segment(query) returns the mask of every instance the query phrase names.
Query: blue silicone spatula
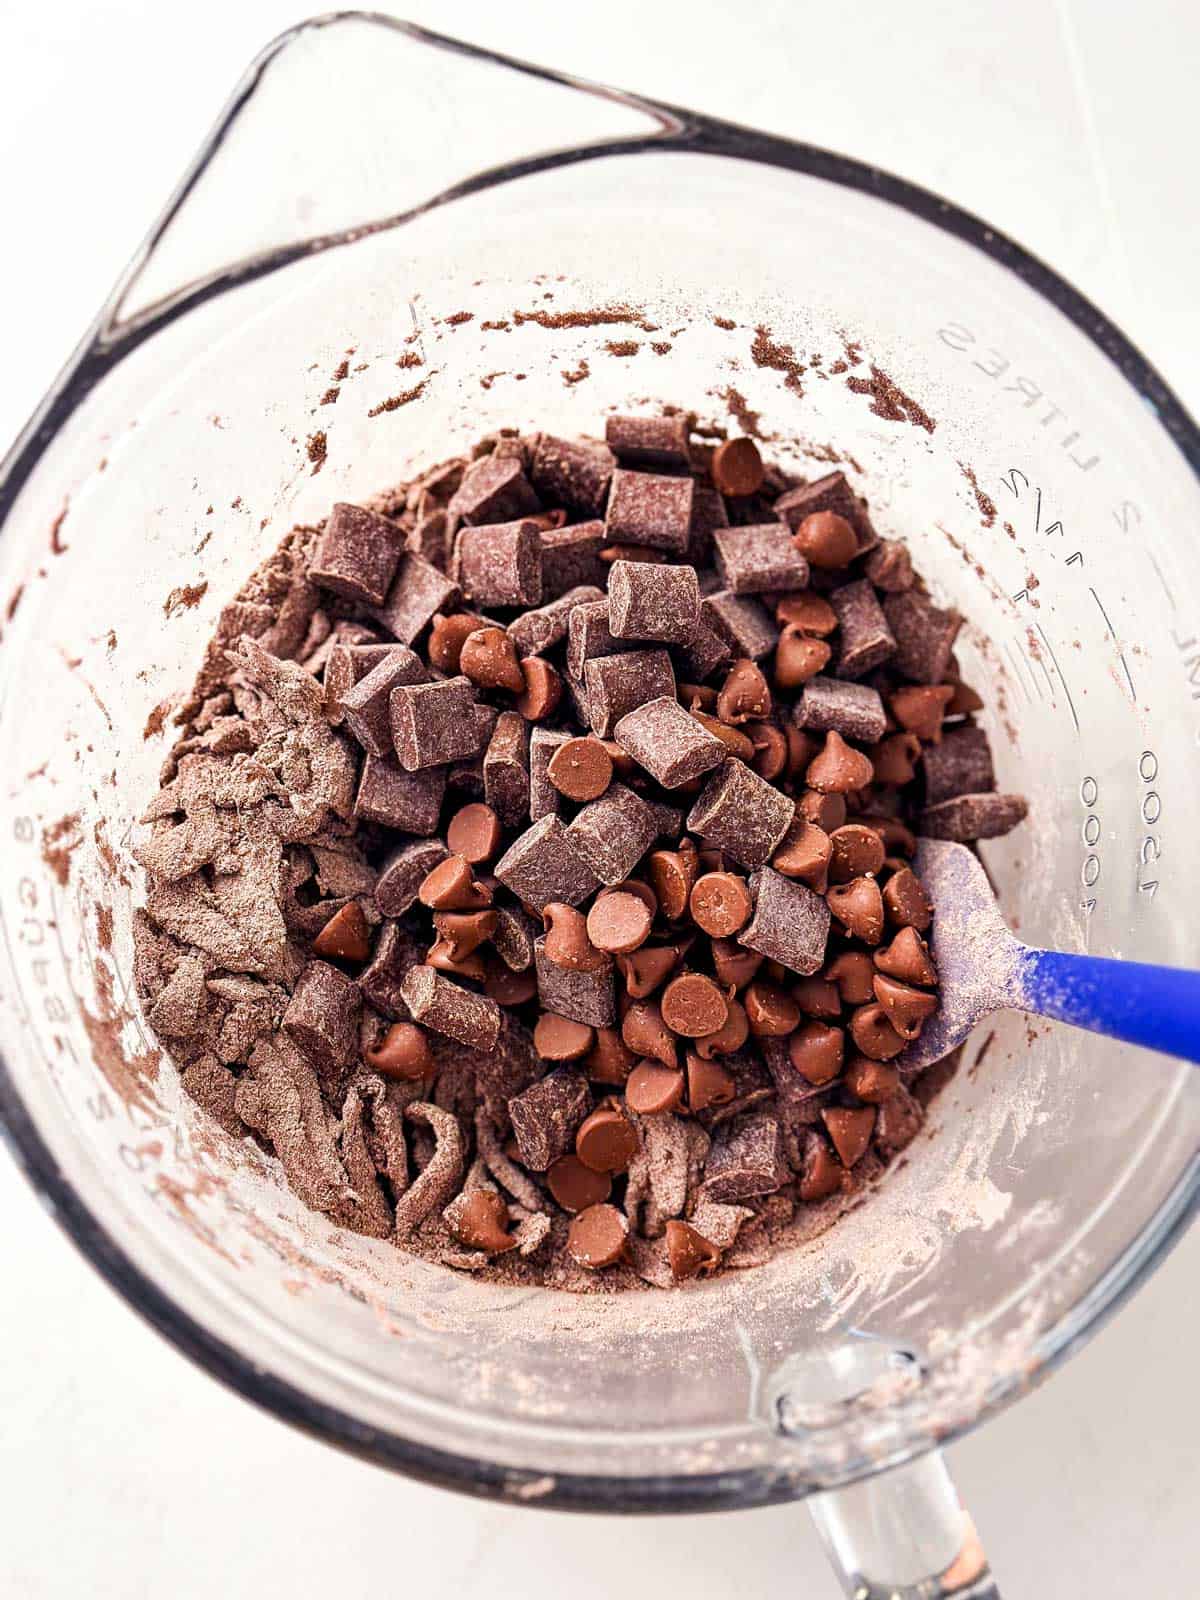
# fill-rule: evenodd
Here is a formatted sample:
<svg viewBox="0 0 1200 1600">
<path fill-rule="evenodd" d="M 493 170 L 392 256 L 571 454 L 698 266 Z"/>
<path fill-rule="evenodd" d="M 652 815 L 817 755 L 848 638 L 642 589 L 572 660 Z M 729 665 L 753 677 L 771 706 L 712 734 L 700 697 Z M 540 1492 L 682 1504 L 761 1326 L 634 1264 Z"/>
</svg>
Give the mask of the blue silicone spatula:
<svg viewBox="0 0 1200 1600">
<path fill-rule="evenodd" d="M 933 1063 L 959 1045 L 982 1018 L 1001 1009 L 1022 1010 L 1200 1063 L 1200 972 L 1039 949 L 1022 944 L 1007 927 L 979 858 L 961 844 L 923 838 L 919 843 L 914 866 L 935 907 L 930 947 L 940 980 L 941 1007 L 897 1061 L 900 1068 L 916 1070 Z"/>
</svg>

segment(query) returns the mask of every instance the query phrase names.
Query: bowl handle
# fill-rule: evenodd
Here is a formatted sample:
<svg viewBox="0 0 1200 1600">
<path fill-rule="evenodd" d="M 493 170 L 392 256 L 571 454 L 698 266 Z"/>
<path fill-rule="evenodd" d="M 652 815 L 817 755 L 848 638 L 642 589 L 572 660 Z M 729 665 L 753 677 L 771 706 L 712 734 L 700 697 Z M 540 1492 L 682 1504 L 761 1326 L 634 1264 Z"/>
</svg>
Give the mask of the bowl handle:
<svg viewBox="0 0 1200 1600">
<path fill-rule="evenodd" d="M 960 1502 L 941 1453 L 933 1450 L 912 1462 L 843 1487 L 813 1495 L 807 1502 L 823 1543 L 847 1596 L 860 1600 L 999 1600 L 999 1594 L 971 1519 Z"/>
</svg>

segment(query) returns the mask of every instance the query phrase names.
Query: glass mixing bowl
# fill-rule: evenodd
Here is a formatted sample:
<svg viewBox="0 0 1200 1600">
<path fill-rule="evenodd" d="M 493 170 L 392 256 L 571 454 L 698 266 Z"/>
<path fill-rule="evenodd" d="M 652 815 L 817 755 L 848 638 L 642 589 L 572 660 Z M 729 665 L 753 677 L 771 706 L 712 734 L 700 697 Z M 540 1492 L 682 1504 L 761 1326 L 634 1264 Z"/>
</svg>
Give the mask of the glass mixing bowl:
<svg viewBox="0 0 1200 1600">
<path fill-rule="evenodd" d="M 1191 1071 L 1121 1045 L 1010 1015 L 981 1031 L 918 1141 L 870 1199 L 815 1243 L 755 1271 L 678 1292 L 580 1298 L 483 1286 L 307 1214 L 260 1151 L 231 1142 L 188 1101 L 141 1016 L 131 980 L 131 916 L 142 892 L 129 850 L 168 741 L 171 698 L 188 685 L 219 609 L 289 526 L 391 483 L 497 425 L 594 433 L 608 411 L 674 402 L 760 431 L 787 466 L 817 474 L 838 463 L 868 495 L 881 530 L 907 538 L 937 594 L 968 617 L 959 653 L 966 678 L 985 688 L 1001 786 L 1030 796 L 1031 822 L 985 852 L 1011 920 L 1030 941 L 1107 955 L 1194 966 L 1200 869 L 1191 831 L 1200 729 L 1200 571 L 1194 557 L 1200 436 L 1165 385 L 1099 312 L 1011 242 L 922 190 L 828 153 L 528 68 L 375 17 L 305 24 L 262 55 L 67 370 L 6 460 L 3 472 L 0 889 L 3 938 L 0 1105 L 15 1154 L 70 1234 L 123 1294 L 185 1352 L 259 1404 L 377 1462 L 460 1489 L 534 1503 L 631 1511 L 750 1506 L 816 1492 L 821 1525 L 853 1593 L 981 1592 L 987 1580 L 933 1449 L 1024 1392 L 1094 1329 L 1176 1238 L 1196 1203 L 1200 1084 Z"/>
</svg>

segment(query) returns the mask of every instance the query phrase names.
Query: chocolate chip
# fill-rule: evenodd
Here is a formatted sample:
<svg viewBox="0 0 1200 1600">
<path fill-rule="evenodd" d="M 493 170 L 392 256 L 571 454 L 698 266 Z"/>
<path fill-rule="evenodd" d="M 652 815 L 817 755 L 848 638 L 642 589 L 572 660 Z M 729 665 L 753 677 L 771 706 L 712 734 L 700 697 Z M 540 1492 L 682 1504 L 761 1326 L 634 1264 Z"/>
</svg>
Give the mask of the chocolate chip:
<svg viewBox="0 0 1200 1600">
<path fill-rule="evenodd" d="M 392 689 L 389 702 L 392 733 L 397 756 L 406 771 L 415 772 L 473 755 L 478 748 L 478 738 L 473 709 L 475 703 L 474 690 L 468 679 L 462 676 L 439 681 L 403 685 Z"/>
<path fill-rule="evenodd" d="M 523 657 L 543 654 L 560 644 L 568 635 L 571 613 L 576 607 L 587 604 L 605 606 L 606 602 L 601 590 L 591 585 L 583 585 L 570 589 L 559 597 L 538 608 L 525 611 L 508 625 L 508 634 L 519 656 Z"/>
<path fill-rule="evenodd" d="M 829 834 L 846 822 L 847 810 L 844 796 L 840 793 L 822 793 L 814 789 L 806 789 L 797 801 L 797 814 Z"/>
<path fill-rule="evenodd" d="M 608 952 L 626 954 L 642 945 L 648 937 L 654 916 L 643 899 L 634 894 L 614 890 L 599 895 L 588 913 L 586 925 L 590 941 L 598 949 Z"/>
<path fill-rule="evenodd" d="M 914 872 L 906 867 L 890 875 L 883 889 L 883 903 L 890 921 L 898 927 L 910 926 L 922 932 L 928 928 L 932 919 L 932 908 L 924 887 Z M 944 803 L 950 805 L 962 803 L 954 801 Z"/>
<path fill-rule="evenodd" d="M 611 1191 L 611 1178 L 609 1174 L 596 1172 L 583 1164 L 575 1154 L 569 1152 L 553 1163 L 546 1173 L 546 1183 L 554 1200 L 565 1211 L 576 1213 L 606 1201 Z"/>
<path fill-rule="evenodd" d="M 874 964 L 870 955 L 862 951 L 844 951 L 827 966 L 824 976 L 837 985 L 843 1004 L 854 1005 L 869 1002 L 873 997 Z"/>
<path fill-rule="evenodd" d="M 817 1020 L 810 1020 L 799 1027 L 787 1042 L 788 1056 L 791 1064 L 806 1082 L 815 1086 L 823 1086 L 833 1081 L 841 1073 L 844 1056 L 844 1034 L 842 1029 Z"/>
<path fill-rule="evenodd" d="M 615 992 L 611 960 L 605 958 L 603 964 L 580 968 L 564 966 L 551 959 L 547 951 L 547 935 L 535 941 L 535 963 L 539 1000 L 543 1009 L 595 1028 L 611 1028 L 616 1022 Z"/>
<path fill-rule="evenodd" d="M 516 711 L 529 722 L 536 722 L 551 716 L 557 710 L 563 694 L 563 681 L 554 667 L 540 657 L 527 657 L 522 664 L 524 686 L 514 703 Z"/>
<path fill-rule="evenodd" d="M 607 500 L 615 462 L 612 453 L 605 444 L 582 441 L 566 441 L 542 433 L 535 444 L 530 467 L 530 475 L 537 492 L 550 502 L 562 502 L 585 517 L 601 517 Z"/>
<path fill-rule="evenodd" d="M 333 914 L 312 942 L 313 954 L 326 958 L 361 963 L 369 958 L 371 951 L 367 922 L 360 905 L 355 901 L 351 901 Z"/>
<path fill-rule="evenodd" d="M 649 650 L 593 658 L 587 661 L 584 670 L 584 681 L 590 723 L 593 731 L 605 739 L 611 735 L 617 723 L 631 711 L 650 700 L 661 697 L 675 699 L 675 680 L 670 658 L 666 650 Z"/>
<path fill-rule="evenodd" d="M 753 741 L 749 736 L 725 723 L 718 718 L 699 710 L 693 710 L 689 713 L 701 727 L 722 743 L 726 752 L 747 763 L 753 763 L 756 753 Z"/>
<path fill-rule="evenodd" d="M 432 868 L 419 886 L 418 897 L 421 904 L 434 910 L 467 910 L 486 909 L 491 903 L 491 891 L 475 880 L 470 865 L 463 856 L 449 855 Z"/>
<path fill-rule="evenodd" d="M 446 770 L 440 767 L 417 772 L 406 771 L 390 758 L 368 754 L 365 760 L 354 809 L 358 818 L 379 823 L 400 832 L 419 835 L 431 835 L 437 830 L 446 783 Z"/>
<path fill-rule="evenodd" d="M 892 1025 L 905 1040 L 915 1040 L 919 1035 L 923 1024 L 938 1008 L 937 997 L 881 973 L 874 979 L 874 993 Z"/>
<path fill-rule="evenodd" d="M 690 850 L 656 851 L 649 856 L 647 866 L 655 895 L 664 916 L 670 921 L 680 920 L 687 909 L 691 890 L 698 876 L 698 865 L 694 848 Z"/>
<path fill-rule="evenodd" d="M 622 1042 L 637 1056 L 651 1058 L 670 1068 L 677 1066 L 676 1040 L 664 1020 L 659 1002 L 650 998 L 636 999 L 627 1009 L 621 1023 Z M 643 952 L 636 952 L 633 957 L 622 958 L 623 962 L 636 960 Z"/>
<path fill-rule="evenodd" d="M 688 830 L 698 834 L 710 844 L 726 851 L 744 866 L 758 866 L 770 859 L 790 825 L 794 814 L 794 803 L 737 759 L 730 758 L 708 779 L 687 820 Z"/>
<path fill-rule="evenodd" d="M 490 1255 L 518 1248 L 519 1239 L 508 1231 L 509 1217 L 507 1204 L 499 1193 L 484 1188 L 460 1192 L 442 1214 L 454 1238 L 471 1249 L 483 1251 Z"/>
<path fill-rule="evenodd" d="M 433 1031 L 454 1039 L 462 1044 L 486 1053 L 495 1047 L 500 1030 L 500 1010 L 493 1000 L 465 989 L 430 966 L 426 964 L 413 967 L 404 976 L 401 992 L 414 1020 Z"/>
<path fill-rule="evenodd" d="M 831 848 L 830 877 L 835 884 L 845 884 L 855 877 L 876 875 L 882 868 L 884 861 L 884 847 L 878 833 L 860 824 L 848 824 L 836 830 L 830 837 Z"/>
<path fill-rule="evenodd" d="M 836 731 L 845 738 L 873 744 L 884 736 L 888 722 L 882 701 L 875 688 L 820 675 L 807 683 L 793 713 L 797 726 L 821 732 Z"/>
<path fill-rule="evenodd" d="M 860 876 L 850 881 L 830 888 L 825 897 L 829 909 L 851 935 L 871 945 L 877 945 L 882 937 L 884 921 L 883 899 L 878 884 L 872 877 Z"/>
<path fill-rule="evenodd" d="M 796 626 L 803 634 L 823 637 L 833 632 L 837 625 L 837 617 L 826 599 L 810 591 L 783 596 L 776 604 L 775 617 L 779 626 Z"/>
<path fill-rule="evenodd" d="M 826 641 L 808 636 L 797 625 L 789 624 L 782 632 L 776 651 L 774 666 L 774 681 L 779 688 L 795 689 L 803 686 L 825 669 L 831 659 L 832 649 Z"/>
<path fill-rule="evenodd" d="M 802 978 L 792 986 L 791 993 L 803 1015 L 825 1021 L 839 1019 L 841 1012 L 841 999 L 837 986 L 826 977 L 816 975 Z"/>
<path fill-rule="evenodd" d="M 712 957 L 714 972 L 719 982 L 725 986 L 740 989 L 750 982 L 763 963 L 764 957 L 755 952 L 742 948 L 731 939 L 715 938 L 712 943 Z"/>
<path fill-rule="evenodd" d="M 564 837 L 568 845 L 603 884 L 614 885 L 626 878 L 658 836 L 658 822 L 652 810 L 642 798 L 623 784 L 613 782 L 602 797 L 584 806 L 566 829 Z"/>
<path fill-rule="evenodd" d="M 987 733 L 977 726 L 968 724 L 961 727 L 950 729 L 940 741 L 925 748 L 921 760 L 925 783 L 925 798 L 927 807 L 963 795 L 983 794 L 995 789 L 995 776 Z"/>
<path fill-rule="evenodd" d="M 309 579 L 322 587 L 365 605 L 381 605 L 386 597 L 402 552 L 403 536 L 397 524 L 364 508 L 346 503 L 337 503 L 333 507 L 315 549 L 309 568 Z"/>
<path fill-rule="evenodd" d="M 685 553 L 688 545 L 693 496 L 693 483 L 690 477 L 672 477 L 618 468 L 613 472 L 605 520 L 608 542 L 626 543 Z"/>
<path fill-rule="evenodd" d="M 566 1249 L 577 1265 L 589 1270 L 598 1270 L 617 1263 L 625 1253 L 629 1230 L 628 1219 L 611 1204 L 595 1204 L 580 1212 L 573 1220 L 568 1231 Z"/>
<path fill-rule="evenodd" d="M 874 1131 L 876 1145 L 883 1157 L 889 1158 L 907 1147 L 917 1135 L 925 1118 L 921 1105 L 901 1086 L 896 1092 L 879 1106 Z"/>
<path fill-rule="evenodd" d="M 755 754 L 751 764 L 758 775 L 768 781 L 773 782 L 785 774 L 788 766 L 789 746 L 787 735 L 774 722 L 752 721 L 746 725 L 745 732 L 752 742 Z"/>
<path fill-rule="evenodd" d="M 754 980 L 746 989 L 743 999 L 751 1034 L 757 1037 L 787 1037 L 800 1026 L 801 1012 L 796 1000 L 779 986 L 763 980 Z"/>
<path fill-rule="evenodd" d="M 579 1127 L 575 1142 L 575 1153 L 585 1166 L 596 1172 L 612 1174 L 625 1171 L 638 1152 L 639 1142 L 634 1128 L 617 1105 L 605 1104 L 592 1111 Z"/>
<path fill-rule="evenodd" d="M 693 1114 L 731 1102 L 736 1096 L 736 1083 L 731 1073 L 718 1062 L 705 1059 L 689 1051 L 686 1058 L 687 1096 L 689 1109 Z"/>
<path fill-rule="evenodd" d="M 657 566 L 617 559 L 611 567 L 608 583 L 609 626 L 613 636 L 621 639 L 686 643 L 696 631 L 700 614 L 700 597 L 695 570 L 689 566 Z"/>
<path fill-rule="evenodd" d="M 881 1104 L 897 1092 L 901 1083 L 899 1072 L 893 1066 L 859 1055 L 854 1057 L 846 1067 L 843 1079 L 845 1089 L 857 1099 L 870 1104 Z"/>
<path fill-rule="evenodd" d="M 749 889 L 744 879 L 729 872 L 706 873 L 698 878 L 689 896 L 689 906 L 692 918 L 703 931 L 715 937 L 726 937 L 735 933 L 744 926 L 749 919 L 753 908 Z"/>
<path fill-rule="evenodd" d="M 831 836 L 798 813 L 772 858 L 771 864 L 776 871 L 786 877 L 795 879 L 822 895 L 827 887 L 829 866 L 832 856 Z"/>
<path fill-rule="evenodd" d="M 377 938 L 371 961 L 358 976 L 358 987 L 366 1003 L 382 1015 L 402 1021 L 408 1019 L 409 1011 L 402 993 L 403 978 L 408 969 L 423 959 L 417 940 L 409 930 L 396 921 L 387 921 Z"/>
<path fill-rule="evenodd" d="M 707 1159 L 702 1193 L 706 1199 L 714 1201 L 736 1201 L 774 1192 L 787 1180 L 788 1174 L 781 1147 L 779 1123 L 774 1117 L 760 1115 L 749 1118 L 738 1126 L 722 1126 L 714 1139 Z"/>
<path fill-rule="evenodd" d="M 374 667 L 343 694 L 340 703 L 345 722 L 356 739 L 367 751 L 378 756 L 392 755 L 393 751 L 389 706 L 391 692 L 395 687 L 422 683 L 428 681 L 428 673 L 415 653 L 402 644 L 384 647 L 386 654 Z"/>
<path fill-rule="evenodd" d="M 476 630 L 464 641 L 460 654 L 460 671 L 473 683 L 486 689 L 503 689 L 519 694 L 526 685 L 514 644 L 506 631 L 499 626 L 491 625 Z"/>
<path fill-rule="evenodd" d="M 725 758 L 725 746 L 670 696 L 664 695 L 650 700 L 623 716 L 613 729 L 615 741 L 664 788 L 677 788 L 719 765 Z"/>
<path fill-rule="evenodd" d="M 597 1082 L 621 1087 L 627 1080 L 636 1059 L 633 1053 L 624 1043 L 616 1029 L 604 1028 L 596 1030 L 595 1043 L 584 1064 L 588 1077 Z"/>
<path fill-rule="evenodd" d="M 716 530 L 713 539 L 717 569 L 727 589 L 737 596 L 806 587 L 809 579 L 809 564 L 795 546 L 789 532 L 779 522 Z"/>
<path fill-rule="evenodd" d="M 484 789 L 487 804 L 506 827 L 517 827 L 529 813 L 528 725 L 517 712 L 503 712 L 499 717 L 483 761 Z"/>
<path fill-rule="evenodd" d="M 417 1081 L 432 1077 L 436 1069 L 434 1059 L 424 1032 L 412 1022 L 393 1023 L 376 1048 L 364 1050 L 364 1059 L 369 1067 L 383 1077 L 403 1082 Z"/>
<path fill-rule="evenodd" d="M 358 1048 L 358 1029 L 361 1012 L 361 994 L 355 983 L 338 969 L 323 961 L 310 961 L 301 973 L 282 1017 L 282 1028 L 311 1062 L 323 1084 L 333 1087 L 350 1065 Z"/>
<path fill-rule="evenodd" d="M 924 594 L 911 590 L 905 593 L 890 595 L 885 602 L 884 612 L 896 644 L 893 665 L 905 676 L 920 684 L 939 684 L 945 679 L 954 642 L 963 620 L 957 612 L 938 609 Z"/>
<path fill-rule="evenodd" d="M 842 472 L 837 471 L 822 478 L 789 490 L 777 499 L 773 507 L 775 514 L 796 530 L 806 517 L 820 511 L 833 511 L 849 522 L 857 535 L 859 554 L 873 547 L 877 541 L 864 507 L 852 491 Z"/>
<path fill-rule="evenodd" d="M 723 722 L 733 725 L 768 716 L 772 707 L 771 693 L 763 674 L 751 659 L 739 659 L 732 663 L 716 700 L 716 715 Z"/>
<path fill-rule="evenodd" d="M 870 757 L 874 770 L 874 781 L 879 784 L 902 787 L 912 782 L 916 772 L 916 762 L 921 752 L 921 744 L 915 734 L 901 732 L 888 736 L 872 748 Z"/>
<path fill-rule="evenodd" d="M 796 550 L 816 569 L 833 570 L 846 566 L 856 555 L 858 548 L 857 537 L 850 523 L 836 512 L 825 510 L 811 513 L 800 521 L 793 536 Z"/>
<path fill-rule="evenodd" d="M 808 1203 L 814 1203 L 837 1194 L 843 1185 L 844 1169 L 823 1137 L 811 1131 L 805 1139 L 797 1191 L 801 1200 Z"/>
<path fill-rule="evenodd" d="M 951 684 L 932 685 L 905 685 L 889 695 L 889 706 L 893 716 L 903 729 L 915 734 L 924 741 L 937 743 L 941 736 L 942 722 L 956 691 Z"/>
<path fill-rule="evenodd" d="M 459 673 L 462 649 L 470 635 L 485 625 L 484 619 L 473 613 L 460 612 L 449 616 L 439 613 L 434 616 L 426 649 L 430 663 L 443 674 L 453 676 Z"/>
<path fill-rule="evenodd" d="M 821 792 L 843 794 L 856 791 L 866 787 L 873 779 L 873 765 L 863 753 L 850 747 L 836 730 L 830 730 L 820 753 L 810 764 L 806 771 L 806 783 Z"/>
<path fill-rule="evenodd" d="M 469 527 L 460 531 L 456 544 L 453 574 L 466 597 L 482 605 L 513 606 L 537 606 L 542 601 L 542 538 L 534 524 L 524 519 L 518 521 Z"/>
<path fill-rule="evenodd" d="M 473 866 L 490 860 L 500 848 L 502 833 L 500 820 L 495 810 L 487 804 L 471 803 L 457 811 L 448 824 L 445 840 L 451 852 L 461 856 Z"/>
<path fill-rule="evenodd" d="M 764 483 L 765 471 L 760 454 L 754 441 L 747 437 L 737 437 L 720 442 L 713 454 L 710 467 L 715 488 L 724 496 L 743 497 L 756 494 Z"/>
<path fill-rule="evenodd" d="M 469 911 L 438 911 L 433 920 L 440 941 L 445 947 L 451 962 L 457 966 L 473 954 L 485 940 L 490 939 L 497 926 L 497 914 L 493 909 Z"/>
<path fill-rule="evenodd" d="M 410 646 L 436 614 L 452 611 L 460 598 L 459 586 L 441 571 L 416 555 L 407 552 L 401 556 L 393 582 L 382 605 L 372 609 L 371 613 L 393 637 Z"/>
<path fill-rule="evenodd" d="M 702 973 L 683 973 L 670 981 L 663 992 L 660 1004 L 662 1020 L 673 1033 L 688 1038 L 700 1038 L 719 1031 L 726 1023 L 728 1016 L 728 1002 L 723 992 L 711 978 Z"/>
<path fill-rule="evenodd" d="M 919 831 L 927 837 L 945 839 L 964 843 L 1001 836 L 1016 827 L 1028 814 L 1028 802 L 1019 795 L 988 793 L 973 795 L 963 795 L 943 801 L 923 811 L 918 820 Z"/>
<path fill-rule="evenodd" d="M 888 1060 L 899 1054 L 905 1045 L 905 1040 L 892 1025 L 881 1005 L 876 1002 L 860 1006 L 852 1014 L 849 1024 L 849 1032 L 858 1050 L 864 1055 L 877 1060 Z"/>
<path fill-rule="evenodd" d="M 685 420 L 678 416 L 656 417 L 635 417 L 609 416 L 606 421 L 606 442 L 623 466 L 675 468 L 686 471 L 690 464 L 688 430 Z"/>
<path fill-rule="evenodd" d="M 575 1060 L 587 1054 L 595 1040 L 593 1027 L 550 1011 L 544 1011 L 535 1024 L 533 1035 L 534 1048 L 543 1059 L 555 1062 Z"/>
<path fill-rule="evenodd" d="M 427 875 L 448 853 L 440 840 L 422 839 L 403 844 L 391 852 L 382 865 L 375 886 L 375 899 L 378 909 L 384 916 L 393 918 L 403 916 L 416 901 L 420 885 Z"/>
<path fill-rule="evenodd" d="M 836 671 L 840 678 L 857 679 L 892 657 L 896 650 L 896 641 L 870 583 L 865 580 L 858 580 L 834 590 L 829 594 L 829 601 L 838 619 L 840 640 Z"/>
<path fill-rule="evenodd" d="M 716 1056 L 734 1056 L 739 1052 L 749 1036 L 749 1026 L 744 1006 L 738 1000 L 729 1000 L 726 1022 L 718 1031 L 696 1039 L 696 1053 L 706 1060 Z"/>
<path fill-rule="evenodd" d="M 741 944 L 803 976 L 816 972 L 823 962 L 830 924 L 829 909 L 822 898 L 802 883 L 789 880 L 767 866 L 751 874 L 749 886 L 754 905 L 754 915 L 747 927 L 737 936 Z"/>
<path fill-rule="evenodd" d="M 474 524 L 500 524 L 538 511 L 540 507 L 537 495 L 526 478 L 520 457 L 493 455 L 482 458 L 468 468 L 448 504 L 448 514 Z"/>
<path fill-rule="evenodd" d="M 845 1167 L 851 1168 L 867 1151 L 877 1115 L 872 1106 L 860 1109 L 829 1108 L 822 1113 L 829 1136 Z"/>
<path fill-rule="evenodd" d="M 909 984 L 932 986 L 938 982 L 937 974 L 926 944 L 914 927 L 906 926 L 901 928 L 889 945 L 874 952 L 874 962 L 879 971 Z"/>
<path fill-rule="evenodd" d="M 735 656 L 760 661 L 775 649 L 779 639 L 779 632 L 763 604 L 752 596 L 734 594 L 727 590 L 720 590 L 703 597 L 701 604 L 701 621 L 729 646 Z"/>
<path fill-rule="evenodd" d="M 543 596 L 552 602 L 557 598 L 577 594 L 594 600 L 605 582 L 605 570 L 600 553 L 606 543 L 607 535 L 604 523 L 598 519 L 566 527 L 541 531 Z"/>
<path fill-rule="evenodd" d="M 676 1111 L 683 1102 L 684 1075 L 679 1070 L 665 1067 L 651 1061 L 642 1061 L 633 1068 L 625 1085 L 625 1099 L 629 1107 L 640 1116 L 658 1115 Z"/>
<path fill-rule="evenodd" d="M 534 823 L 514 841 L 494 869 L 496 878 L 520 900 L 539 913 L 551 901 L 561 901 L 574 906 L 586 899 L 599 885 L 598 878 L 573 848 L 561 820 L 556 816 L 548 814 Z"/>
<path fill-rule="evenodd" d="M 610 971 L 611 962 L 607 954 L 591 943 L 585 917 L 576 908 L 560 902 L 552 902 L 545 906 L 543 913 L 545 932 L 544 950 L 547 960 L 560 967 L 574 971 Z"/>
<path fill-rule="evenodd" d="M 585 802 L 599 798 L 608 788 L 612 780 L 612 760 L 601 741 L 593 737 L 567 738 L 556 747 L 546 766 L 546 776 L 557 792 L 576 802 Z"/>
<path fill-rule="evenodd" d="M 507 1106 L 522 1163 L 532 1171 L 544 1172 L 561 1157 L 572 1150 L 577 1129 L 591 1110 L 592 1099 L 586 1079 L 573 1069 L 559 1068 L 507 1101 Z"/>
</svg>

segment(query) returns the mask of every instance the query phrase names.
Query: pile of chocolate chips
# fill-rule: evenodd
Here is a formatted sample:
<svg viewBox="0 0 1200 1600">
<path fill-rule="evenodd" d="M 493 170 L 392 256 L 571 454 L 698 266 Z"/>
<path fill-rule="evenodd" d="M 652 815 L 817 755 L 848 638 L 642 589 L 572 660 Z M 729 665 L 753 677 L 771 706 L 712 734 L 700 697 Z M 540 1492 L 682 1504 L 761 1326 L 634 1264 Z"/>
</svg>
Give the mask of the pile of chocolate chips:
<svg viewBox="0 0 1200 1600">
<path fill-rule="evenodd" d="M 968 842 L 1006 832 L 1026 814 L 1021 798 L 997 793 L 977 695 L 960 680 L 952 648 L 962 619 L 932 603 L 902 543 L 881 538 L 841 472 L 801 483 L 764 464 L 752 439 L 698 442 L 681 415 L 609 418 L 604 442 L 499 434 L 369 508 L 338 503 L 320 528 L 291 536 L 291 582 L 226 612 L 143 853 L 152 891 L 139 931 L 139 978 L 155 1024 L 185 1064 L 184 1083 L 230 1127 L 274 1149 L 303 1199 L 340 1221 L 463 1268 L 570 1287 L 674 1282 L 761 1260 L 797 1234 L 796 1219 L 858 1189 L 916 1135 L 927 1095 L 894 1063 L 939 1005 L 927 939 L 934 909 L 911 865 L 916 833 Z M 241 895 L 276 880 L 284 939 L 270 970 L 213 924 L 228 874 Z M 278 631 L 290 604 L 303 626 Z"/>
</svg>

